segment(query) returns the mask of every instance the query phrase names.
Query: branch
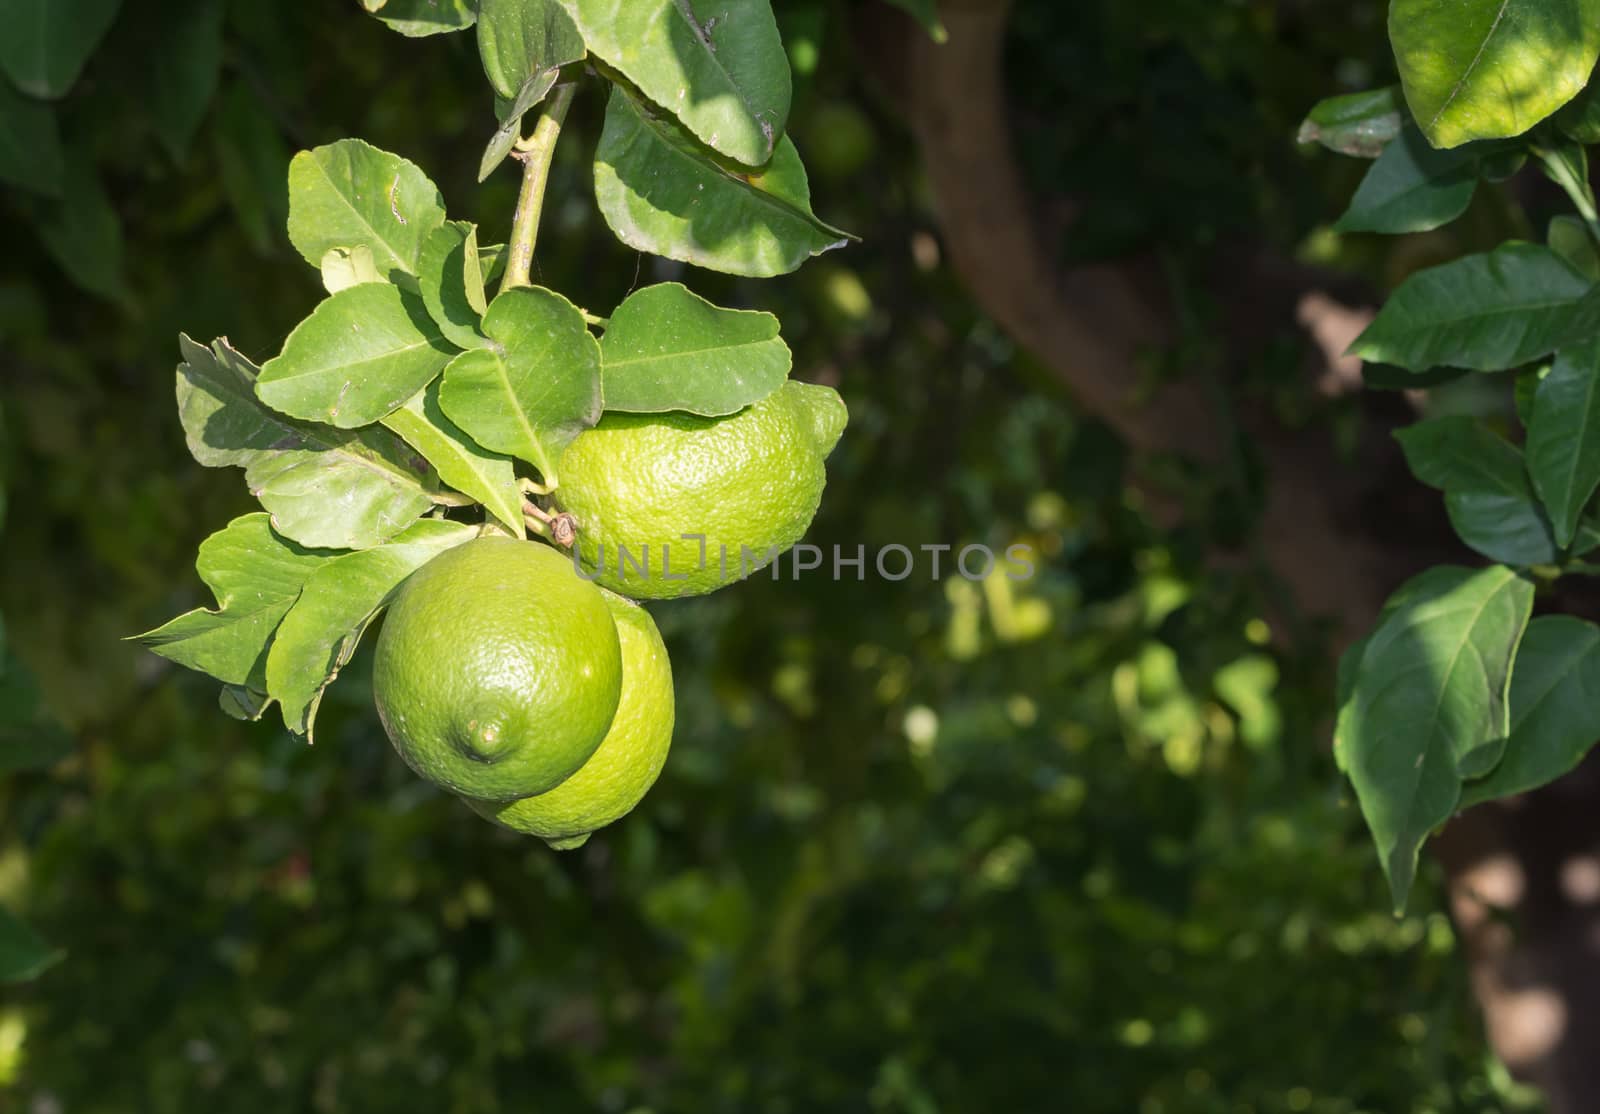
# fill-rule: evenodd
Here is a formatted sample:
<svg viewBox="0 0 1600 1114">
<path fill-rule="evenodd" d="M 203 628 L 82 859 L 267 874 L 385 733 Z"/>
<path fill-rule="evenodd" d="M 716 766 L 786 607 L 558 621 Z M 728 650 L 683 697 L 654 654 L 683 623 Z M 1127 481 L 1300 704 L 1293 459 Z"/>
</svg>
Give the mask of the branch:
<svg viewBox="0 0 1600 1114">
<path fill-rule="evenodd" d="M 555 147 L 575 89 L 573 83 L 555 86 L 531 136 L 518 142 L 512 155 L 523 163 L 524 173 L 514 218 L 505 272 L 499 291 L 532 284 L 530 275 L 548 176 Z"/>
</svg>

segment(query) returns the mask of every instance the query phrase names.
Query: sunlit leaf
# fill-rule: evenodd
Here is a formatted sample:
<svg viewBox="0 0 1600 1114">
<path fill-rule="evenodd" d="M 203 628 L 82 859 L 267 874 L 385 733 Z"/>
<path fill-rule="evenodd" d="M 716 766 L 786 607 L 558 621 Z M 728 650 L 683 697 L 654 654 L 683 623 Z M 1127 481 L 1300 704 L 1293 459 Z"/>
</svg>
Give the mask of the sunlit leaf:
<svg viewBox="0 0 1600 1114">
<path fill-rule="evenodd" d="M 440 383 L 436 381 L 383 420 L 384 425 L 399 435 L 433 465 L 444 483 L 478 501 L 516 536 L 522 536 L 524 531 L 521 494 L 511 457 L 484 449 L 448 418 L 439 403 Z"/>
<path fill-rule="evenodd" d="M 330 248 L 368 247 L 380 272 L 393 281 L 396 273 L 415 274 L 425 238 L 446 218 L 443 202 L 436 187 L 414 163 L 356 139 L 345 139 L 297 154 L 290 164 L 288 235 L 294 246 L 309 263 L 319 267 Z"/>
</svg>

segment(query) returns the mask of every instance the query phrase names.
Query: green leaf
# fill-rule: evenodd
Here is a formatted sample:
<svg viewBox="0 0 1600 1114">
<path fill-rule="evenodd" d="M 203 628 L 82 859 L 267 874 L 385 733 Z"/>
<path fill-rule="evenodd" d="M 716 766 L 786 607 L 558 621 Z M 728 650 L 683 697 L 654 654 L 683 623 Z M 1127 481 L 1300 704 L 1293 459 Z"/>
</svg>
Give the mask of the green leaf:
<svg viewBox="0 0 1600 1114">
<path fill-rule="evenodd" d="M 379 274 L 370 249 L 365 245 L 359 245 L 353 248 L 331 248 L 325 253 L 320 265 L 320 269 L 324 285 L 329 294 L 335 294 L 354 285 L 385 282 L 383 276 Z"/>
<path fill-rule="evenodd" d="M 1600 83 L 1591 80 L 1577 95 L 1556 114 L 1555 123 L 1563 134 L 1584 145 L 1600 144 Z"/>
<path fill-rule="evenodd" d="M 421 37 L 464 30 L 472 26 L 476 18 L 473 4 L 467 0 L 363 0 L 363 6 L 393 30 L 408 37 Z"/>
<path fill-rule="evenodd" d="M 0 774 L 48 767 L 72 752 L 73 739 L 42 711 L 37 683 L 30 670 L 18 659 L 10 655 L 0 645 Z"/>
<path fill-rule="evenodd" d="M 467 351 L 447 366 L 438 397 L 445 413 L 477 443 L 493 451 L 519 457 L 538 468 L 547 485 L 557 485 L 559 457 L 573 438 L 600 419 L 601 406 L 600 347 L 586 327 L 580 310 L 559 295 L 538 287 L 520 287 L 501 293 L 490 305 L 482 326 L 497 347 Z"/>
<path fill-rule="evenodd" d="M 141 37 L 145 44 L 142 59 L 147 91 L 142 99 L 152 118 L 156 135 L 176 162 L 184 160 L 216 90 L 222 66 L 224 3 L 220 0 L 162 0 L 156 18 L 141 21 Z"/>
<path fill-rule="evenodd" d="M 87 60 L 113 22 L 120 6 L 120 0 L 0 0 L 0 26 L 6 30 L 0 37 L 0 69 L 27 95 L 40 98 L 60 98 L 75 84 Z"/>
<path fill-rule="evenodd" d="M 1389 33 L 1408 104 L 1415 119 L 1434 146 L 1450 148 L 1474 139 L 1511 137 L 1522 134 L 1570 100 L 1584 87 L 1600 53 L 1600 0 L 1460 0 L 1446 5 L 1434 0 L 1390 0 Z"/>
<path fill-rule="evenodd" d="M 1337 153 L 1375 159 L 1399 133 L 1408 116 L 1398 84 L 1383 88 L 1328 98 L 1318 103 L 1301 124 L 1297 137 L 1299 143 L 1317 143 Z"/>
<path fill-rule="evenodd" d="M 454 353 L 418 296 L 386 283 L 369 283 L 350 287 L 328 297 L 289 335 L 282 353 L 262 366 L 256 386 L 258 396 L 271 407 L 291 416 L 351 430 L 375 422 L 408 400 L 441 372 Z"/>
<path fill-rule="evenodd" d="M 417 569 L 442 552 L 477 536 L 475 526 L 424 518 L 384 545 L 334 558 L 315 570 L 306 580 L 300 594 L 284 618 L 270 649 L 266 665 L 266 689 L 270 697 L 279 701 L 286 726 L 294 733 L 311 737 L 320 695 L 354 653 L 363 631 L 394 590 Z"/>
<path fill-rule="evenodd" d="M 207 674 L 227 684 L 263 688 L 268 648 L 278 625 L 315 569 L 329 560 L 329 555 L 315 553 L 279 535 L 271 527 L 268 515 L 260 512 L 239 517 L 201 543 L 195 568 L 216 598 L 217 610 L 195 609 L 135 638 L 142 646 L 173 662 Z"/>
<path fill-rule="evenodd" d="M 424 246 L 420 261 L 419 284 L 426 309 L 447 341 L 460 348 L 480 347 L 489 343 L 480 330 L 480 320 L 487 307 L 476 235 L 476 226 L 468 222 L 447 221 L 431 234 Z"/>
<path fill-rule="evenodd" d="M 787 379 L 793 359 L 779 333 L 779 320 L 770 313 L 721 309 L 676 283 L 663 283 L 635 291 L 613 313 L 601 342 L 603 397 L 606 410 L 641 412 L 680 410 L 708 416 L 729 415 L 767 396 Z"/>
<path fill-rule="evenodd" d="M 1515 410 L 1519 420 L 1525 428 L 1531 421 L 1538 385 L 1550 370 L 1550 364 L 1546 363 L 1517 373 L 1513 387 L 1513 398 Z"/>
<path fill-rule="evenodd" d="M 1415 273 L 1393 293 L 1376 318 L 1350 347 L 1350 354 L 1419 371 L 1444 364 L 1483 371 L 1509 370 L 1581 339 L 1600 328 L 1600 297 L 1586 298 L 1591 283 L 1562 258 L 1545 247 L 1512 241 L 1489 253 L 1469 256 Z"/>
<path fill-rule="evenodd" d="M 0 181 L 53 198 L 61 195 L 65 171 L 63 150 L 53 108 L 49 105 L 21 95 L 6 81 L 0 78 Z"/>
<path fill-rule="evenodd" d="M 488 143 L 480 160 L 478 182 L 484 181 L 510 152 L 521 136 L 523 116 L 543 100 L 554 86 L 559 74 L 559 70 L 551 69 L 538 72 L 529 77 L 511 101 L 496 97 L 496 114 L 500 124 Z"/>
<path fill-rule="evenodd" d="M 246 686 L 236 685 L 224 685 L 219 693 L 219 708 L 231 718 L 247 722 L 258 722 L 272 702 L 266 694 Z"/>
<path fill-rule="evenodd" d="M 888 2 L 912 15 L 936 43 L 943 44 L 948 40 L 948 33 L 938 14 L 937 0 L 888 0 Z"/>
<path fill-rule="evenodd" d="M 556 0 L 479 0 L 477 40 L 484 71 L 496 94 L 508 101 L 514 101 L 531 80 L 586 57 L 585 42 L 571 18 Z"/>
<path fill-rule="evenodd" d="M 522 498 L 512 458 L 482 448 L 446 415 L 439 402 L 440 383 L 436 381 L 384 419 L 383 424 L 402 438 L 433 465 L 444 483 L 478 501 L 516 536 L 524 536 Z"/>
<path fill-rule="evenodd" d="M 0 906 L 0 982 L 15 983 L 33 979 L 62 959 L 65 953 L 52 947 L 25 924 L 16 918 L 4 908 Z"/>
<path fill-rule="evenodd" d="M 1551 219 L 1547 233 L 1547 245 L 1568 263 L 1592 282 L 1600 282 L 1600 255 L 1593 236 L 1581 219 L 1563 213 Z"/>
<path fill-rule="evenodd" d="M 446 219 L 444 205 L 437 188 L 414 163 L 356 139 L 347 139 L 296 154 L 290 165 L 288 234 L 293 245 L 312 266 L 319 266 L 330 248 L 368 247 L 380 272 L 392 282 L 398 273 L 415 274 L 425 238 Z"/>
<path fill-rule="evenodd" d="M 1444 566 L 1430 569 L 1403 587 L 1408 599 L 1379 623 L 1366 645 L 1343 721 L 1344 761 L 1391 886 L 1396 908 L 1402 908 L 1413 881 L 1418 851 L 1430 832 L 1454 814 L 1465 778 L 1486 772 L 1499 756 L 1510 727 L 1508 692 L 1516 648 L 1527 623 L 1533 597 L 1532 584 L 1501 566 L 1478 570 Z"/>
<path fill-rule="evenodd" d="M 1534 789 L 1574 769 L 1600 736 L 1594 712 L 1600 705 L 1600 626 L 1570 616 L 1553 615 L 1534 618 L 1528 625 L 1516 655 L 1509 696 L 1511 721 L 1504 757 L 1491 773 L 1464 786 L 1460 808 Z"/>
<path fill-rule="evenodd" d="M 1527 442 L 1527 465 L 1534 487 L 1550 513 L 1557 543 L 1564 548 L 1572 541 L 1583 508 L 1600 485 L 1600 341 L 1592 340 L 1559 352 L 1550 371 L 1537 388 Z"/>
<path fill-rule="evenodd" d="M 120 219 L 103 187 L 93 166 L 85 157 L 68 160 L 61 201 L 48 203 L 36 226 L 47 252 L 69 277 L 84 290 L 116 302 L 126 301 L 129 293 L 124 280 L 124 244 Z"/>
<path fill-rule="evenodd" d="M 1443 151 L 1432 148 L 1415 126 L 1408 124 L 1372 165 L 1335 229 L 1345 232 L 1374 232 L 1394 234 L 1432 230 L 1455 219 L 1465 212 L 1476 188 L 1478 163 L 1477 149 L 1466 147 Z"/>
<path fill-rule="evenodd" d="M 1550 522 L 1537 499 L 1526 472 L 1522 452 L 1471 417 L 1456 415 L 1421 422 L 1395 433 L 1418 480 L 1445 491 L 1447 512 L 1457 533 L 1468 546 L 1490 558 L 1512 565 L 1527 566 L 1552 563 L 1560 557 Z"/>
<path fill-rule="evenodd" d="M 791 95 L 789 62 L 768 0 L 585 0 L 562 0 L 592 52 L 627 77 L 648 99 L 675 116 L 702 144 L 747 167 L 765 166 L 787 124 Z"/>
<path fill-rule="evenodd" d="M 181 336 L 184 363 L 178 367 L 178 406 L 190 453 L 207 467 L 243 466 L 247 485 L 271 515 L 275 530 L 302 545 L 319 548 L 364 548 L 384 542 L 430 508 L 436 481 L 426 463 L 386 430 L 370 428 L 354 432 L 294 420 L 263 405 L 254 392 L 257 369 L 222 340 L 207 348 Z"/>
<path fill-rule="evenodd" d="M 779 140 L 769 167 L 756 176 L 720 161 L 669 119 L 657 115 L 617 86 L 611 94 L 594 166 L 596 198 L 609 227 L 629 247 L 719 271 L 760 278 L 791 272 L 810 257 L 844 245 L 851 236 L 820 221 L 811 211 L 806 177 L 797 152 L 787 137 Z"/>
<path fill-rule="evenodd" d="M 259 255 L 274 255 L 279 251 L 288 212 L 288 199 L 283 168 L 291 157 L 276 124 L 242 80 L 235 80 L 219 95 L 214 126 L 209 131 L 215 147 L 216 166 L 223 190 L 242 234 Z"/>
</svg>

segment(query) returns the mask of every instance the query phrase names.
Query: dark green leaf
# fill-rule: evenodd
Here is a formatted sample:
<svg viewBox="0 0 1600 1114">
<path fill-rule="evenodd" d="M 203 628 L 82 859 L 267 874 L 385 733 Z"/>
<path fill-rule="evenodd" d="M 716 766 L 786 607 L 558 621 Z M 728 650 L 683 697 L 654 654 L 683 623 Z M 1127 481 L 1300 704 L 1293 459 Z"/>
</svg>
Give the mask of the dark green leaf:
<svg viewBox="0 0 1600 1114">
<path fill-rule="evenodd" d="M 1463 378 L 1473 373 L 1463 368 L 1437 367 L 1415 372 L 1380 363 L 1363 363 L 1362 372 L 1363 386 L 1376 390 L 1413 390 L 1446 384 Z"/>
<path fill-rule="evenodd" d="M 82 289 L 113 301 L 124 301 L 129 295 L 124 279 L 124 245 L 120 218 L 103 188 L 94 167 L 83 158 L 68 161 L 61 201 L 47 203 L 37 229 L 48 253 L 69 277 Z"/>
<path fill-rule="evenodd" d="M 711 417 L 734 413 L 771 393 L 787 378 L 793 358 L 780 336 L 778 319 L 769 313 L 722 309 L 697 296 L 680 284 L 666 282 L 633 292 L 613 313 L 601 342 L 603 393 L 605 409 L 634 412 L 686 411 Z"/>
<path fill-rule="evenodd" d="M 1475 551 L 1502 563 L 1522 567 L 1554 564 L 1560 555 L 1549 520 L 1543 508 L 1531 500 L 1504 494 L 1478 491 L 1445 491 L 1445 504 L 1451 524 L 1462 541 Z"/>
<path fill-rule="evenodd" d="M 1510 732 L 1503 759 L 1487 777 L 1465 784 L 1460 808 L 1534 789 L 1574 769 L 1600 735 L 1595 709 L 1600 708 L 1600 627 L 1570 616 L 1552 615 L 1531 620 L 1516 655 L 1510 689 Z"/>
<path fill-rule="evenodd" d="M 721 162 L 670 120 L 655 114 L 618 87 L 612 92 L 595 161 L 595 189 L 601 211 L 617 237 L 633 248 L 729 273 L 763 278 L 792 271 L 810 257 L 845 244 L 850 236 L 821 222 L 811 211 L 806 177 L 797 152 L 787 137 L 779 140 L 770 165 L 757 176 Z"/>
<path fill-rule="evenodd" d="M 1569 215 L 1558 215 L 1552 219 L 1548 227 L 1547 240 L 1549 247 L 1592 282 L 1600 281 L 1600 254 L 1597 250 L 1594 238 L 1582 220 Z"/>
<path fill-rule="evenodd" d="M 415 164 L 356 139 L 346 139 L 295 155 L 290 167 L 288 232 L 291 242 L 308 262 L 319 267 L 329 248 L 369 247 L 379 271 L 393 282 L 396 271 L 415 275 L 423 244 L 429 234 L 445 220 L 445 209 L 437 188 Z"/>
<path fill-rule="evenodd" d="M 601 408 L 600 347 L 587 329 L 581 311 L 559 295 L 539 287 L 520 287 L 501 293 L 490 305 L 482 326 L 497 347 L 464 352 L 447 366 L 438 397 L 445 413 L 480 446 L 533 463 L 550 487 L 558 483 L 559 457 L 573 438 L 599 420 Z"/>
<path fill-rule="evenodd" d="M 1600 53 L 1600 0 L 1462 0 L 1446 5 L 1433 0 L 1391 0 L 1389 15 L 1390 38 L 1411 112 L 1431 142 L 1440 147 L 1453 147 L 1471 140 L 1518 136 L 1561 107 L 1584 87 Z"/>
<path fill-rule="evenodd" d="M 1470 202 L 1477 184 L 1478 157 L 1474 148 L 1438 150 L 1430 146 L 1415 125 L 1406 125 L 1372 165 L 1347 209 L 1334 228 L 1346 232 L 1366 231 L 1393 234 L 1431 230 L 1460 217 Z"/>
<path fill-rule="evenodd" d="M 1555 115 L 1555 121 L 1559 129 L 1570 138 L 1585 145 L 1600 143 L 1600 83 L 1592 81 Z"/>
<path fill-rule="evenodd" d="M 1549 512 L 1558 544 L 1565 547 L 1573 538 L 1580 514 L 1600 483 L 1600 341 L 1591 340 L 1559 352 L 1550 371 L 1538 387 L 1528 434 L 1527 465 L 1534 486 Z"/>
<path fill-rule="evenodd" d="M 512 459 L 508 456 L 488 451 L 475 442 L 446 415 L 439 403 L 440 383 L 436 381 L 400 408 L 383 419 L 383 424 L 401 437 L 433 465 L 444 483 L 478 501 L 516 536 L 523 536 L 522 498 Z"/>
<path fill-rule="evenodd" d="M 480 330 L 480 320 L 487 307 L 475 226 L 468 222 L 447 221 L 430 235 L 423 248 L 419 273 L 419 284 L 426 308 L 446 340 L 460 348 L 480 347 L 489 343 Z"/>
<path fill-rule="evenodd" d="M 478 46 L 485 73 L 497 96 L 514 102 L 530 81 L 586 57 L 585 44 L 571 18 L 556 0 L 480 0 L 477 29 Z"/>
<path fill-rule="evenodd" d="M 1297 137 L 1299 143 L 1317 143 L 1338 153 L 1366 158 L 1376 158 L 1400 131 L 1408 117 L 1399 86 L 1394 85 L 1378 89 L 1328 98 L 1316 104 L 1301 125 Z"/>
<path fill-rule="evenodd" d="M 1413 880 L 1418 851 L 1430 832 L 1454 813 L 1460 798 L 1463 779 L 1491 768 L 1510 729 L 1508 690 L 1516 647 L 1529 618 L 1533 586 L 1503 566 L 1476 570 L 1444 566 L 1431 569 L 1402 587 L 1407 600 L 1384 618 L 1368 640 L 1341 724 L 1345 765 L 1377 847 L 1398 909 L 1403 906 Z"/>
<path fill-rule="evenodd" d="M 182 162 L 214 95 L 221 72 L 224 4 L 221 0 L 164 0 L 156 6 L 157 16 L 141 28 L 147 51 L 141 59 L 148 84 L 144 102 L 153 120 L 157 136 L 175 160 Z"/>
<path fill-rule="evenodd" d="M 1496 148 L 1495 143 L 1483 144 L 1491 149 L 1481 157 L 1479 168 L 1479 176 L 1485 181 L 1492 183 L 1504 182 L 1515 176 L 1527 164 L 1527 152 L 1521 149 L 1500 147 Z"/>
<path fill-rule="evenodd" d="M 288 211 L 288 196 L 283 168 L 290 154 L 274 122 L 243 82 L 235 81 L 218 98 L 215 127 L 209 130 L 215 143 L 217 171 L 235 218 L 250 244 L 263 256 L 279 251 Z"/>
<path fill-rule="evenodd" d="M 472 0 L 362 0 L 363 6 L 392 29 L 408 37 L 421 37 L 464 30 L 472 26 L 476 17 Z"/>
<path fill-rule="evenodd" d="M 1515 409 L 1519 420 L 1525 428 L 1531 421 L 1538 386 L 1550 369 L 1549 363 L 1517 373 L 1514 383 L 1513 396 Z"/>
<path fill-rule="evenodd" d="M 224 713 L 232 718 L 247 722 L 259 721 L 272 701 L 265 693 L 246 686 L 236 685 L 224 685 L 219 693 L 219 706 Z"/>
<path fill-rule="evenodd" d="M 201 543 L 195 568 L 216 598 L 217 610 L 196 609 L 136 638 L 142 646 L 170 660 L 233 685 L 264 688 L 267 652 L 277 626 L 314 570 L 329 559 L 329 555 L 312 552 L 272 531 L 268 514 L 256 513 L 240 517 Z"/>
<path fill-rule="evenodd" d="M 66 94 L 76 82 L 86 61 L 113 22 L 120 6 L 120 0 L 0 0 L 0 69 L 28 96 L 56 99 Z"/>
<path fill-rule="evenodd" d="M 1415 273 L 1392 294 L 1375 320 L 1352 345 L 1349 352 L 1366 359 L 1418 370 L 1444 365 L 1480 370 L 1506 370 L 1529 362 L 1600 330 L 1600 297 L 1586 298 L 1591 283 L 1557 254 L 1545 247 L 1513 241 L 1487 254 L 1472 255 Z"/>
<path fill-rule="evenodd" d="M 620 4 L 610 0 L 562 0 L 592 52 L 627 77 L 646 97 L 678 119 L 702 144 L 747 167 L 765 166 L 787 124 L 791 96 L 789 63 L 768 0 L 699 0 L 636 0 Z"/>
<path fill-rule="evenodd" d="M 50 197 L 60 197 L 63 188 L 64 154 L 53 108 L 49 105 L 22 95 L 0 78 L 0 181 Z"/>
<path fill-rule="evenodd" d="M 386 283 L 369 283 L 350 287 L 328 297 L 289 335 L 282 353 L 262 366 L 256 387 L 258 396 L 269 406 L 291 416 L 351 430 L 374 422 L 404 403 L 441 372 L 454 353 L 418 296 Z"/>
<path fill-rule="evenodd" d="M 322 692 L 352 655 L 364 630 L 395 588 L 431 558 L 476 536 L 475 526 L 425 518 L 381 546 L 334 558 L 312 572 L 278 629 L 266 662 L 266 689 L 270 697 L 279 701 L 287 728 L 310 738 Z"/>
<path fill-rule="evenodd" d="M 74 741 L 58 724 L 49 719 L 42 709 L 37 684 L 31 672 L 20 660 L 8 655 L 3 645 L 3 632 L 0 632 L 0 774 L 49 767 L 71 752 Z"/>
<path fill-rule="evenodd" d="M 50 946 L 30 928 L 0 906 L 0 982 L 14 983 L 33 979 L 63 958 L 63 952 Z"/>
<path fill-rule="evenodd" d="M 425 462 L 386 430 L 369 428 L 354 432 L 294 420 L 264 406 L 255 394 L 256 368 L 221 340 L 208 349 L 182 336 L 183 363 L 178 368 L 178 406 L 189 449 L 202 466 L 243 466 L 249 488 L 272 515 L 275 530 L 302 545 L 320 548 L 365 548 L 388 539 L 431 507 L 435 480 Z"/>
</svg>

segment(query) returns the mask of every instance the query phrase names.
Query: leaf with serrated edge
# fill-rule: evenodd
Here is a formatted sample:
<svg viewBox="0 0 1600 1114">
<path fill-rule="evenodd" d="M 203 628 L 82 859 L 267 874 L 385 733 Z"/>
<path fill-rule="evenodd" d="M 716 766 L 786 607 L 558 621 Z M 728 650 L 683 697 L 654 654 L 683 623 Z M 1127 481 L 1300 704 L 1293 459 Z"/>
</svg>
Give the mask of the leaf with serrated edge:
<svg viewBox="0 0 1600 1114">
<path fill-rule="evenodd" d="M 779 321 L 770 313 L 719 308 L 677 283 L 663 283 L 635 291 L 613 312 L 601 341 L 603 394 L 605 409 L 630 412 L 686 411 L 707 416 L 729 415 L 767 396 L 787 379 L 793 358 L 779 334 Z"/>
<path fill-rule="evenodd" d="M 321 694 L 353 652 L 361 633 L 389 596 L 411 573 L 442 552 L 476 537 L 476 528 L 466 524 L 424 518 L 384 545 L 334 558 L 312 572 L 279 627 L 266 662 L 266 692 L 280 703 L 285 725 L 294 733 L 311 737 L 315 713 Z"/>
<path fill-rule="evenodd" d="M 269 406 L 293 417 L 353 430 L 379 420 L 434 379 L 455 354 L 419 297 L 386 282 L 353 286 L 327 297 L 290 335 L 281 354 L 262 366 L 256 386 L 258 396 Z"/>
<path fill-rule="evenodd" d="M 432 464 L 445 484 L 475 499 L 517 536 L 523 536 L 522 498 L 512 459 L 479 446 L 447 416 L 438 403 L 439 382 L 435 382 L 384 419 L 383 424 L 401 437 Z"/>
<path fill-rule="evenodd" d="M 1534 618 L 1528 625 L 1518 650 L 1510 688 L 1511 729 L 1503 759 L 1489 775 L 1464 785 L 1460 808 L 1538 788 L 1573 770 L 1600 737 L 1593 711 L 1600 703 L 1600 626 L 1571 616 L 1551 615 Z"/>
<path fill-rule="evenodd" d="M 559 295 L 539 287 L 520 287 L 501 293 L 490 305 L 482 326 L 497 347 L 463 352 L 445 370 L 438 397 L 445 413 L 477 443 L 490 450 L 518 457 L 537 467 L 547 485 L 557 485 L 559 458 L 568 443 L 598 420 L 601 410 L 600 346 L 586 328 L 581 311 Z"/>
<path fill-rule="evenodd" d="M 1518 136 L 1564 105 L 1585 86 L 1600 54 L 1600 0 L 1455 0 L 1447 4 L 1432 0 L 1392 0 L 1389 9 L 1389 35 L 1408 104 L 1415 119 L 1434 146 L 1449 148 L 1471 140 Z"/>
<path fill-rule="evenodd" d="M 274 533 L 266 513 L 254 513 L 238 518 L 200 544 L 195 568 L 216 598 L 217 610 L 195 609 L 135 639 L 147 648 L 177 663 L 205 673 L 229 684 L 262 688 L 264 664 L 273 633 L 312 572 L 329 559 L 329 554 L 312 552 Z"/>
<path fill-rule="evenodd" d="M 1407 599 L 1381 622 L 1367 642 L 1341 723 L 1342 758 L 1375 842 L 1398 909 L 1402 907 L 1413 881 L 1418 851 L 1430 832 L 1453 814 L 1460 799 L 1463 779 L 1491 770 L 1510 728 L 1508 690 L 1516 648 L 1528 620 L 1533 598 L 1533 585 L 1502 566 L 1476 570 L 1440 565 L 1402 586 Z"/>
<path fill-rule="evenodd" d="M 312 266 L 319 266 L 329 249 L 367 246 L 380 273 L 392 282 L 398 274 L 415 274 L 423 242 L 445 219 L 445 207 L 437 188 L 414 163 L 356 139 L 347 139 L 296 154 L 290 164 L 288 233 L 291 243 Z"/>
<path fill-rule="evenodd" d="M 1376 318 L 1351 346 L 1349 353 L 1370 361 L 1394 364 L 1415 371 L 1445 365 L 1484 371 L 1509 370 L 1600 331 L 1600 295 L 1589 297 L 1590 281 L 1547 247 L 1512 241 L 1489 253 L 1468 256 L 1414 273 L 1391 295 Z"/>
<path fill-rule="evenodd" d="M 330 248 L 324 255 L 320 267 L 324 287 L 329 294 L 335 294 L 347 288 L 365 283 L 376 283 L 386 281 L 376 268 L 370 247 L 358 244 L 355 248 Z"/>
<path fill-rule="evenodd" d="M 617 237 L 630 247 L 718 271 L 754 277 L 768 277 L 793 271 L 809 258 L 845 244 L 853 237 L 819 220 L 811 210 L 808 183 L 797 151 L 787 136 L 779 140 L 770 163 L 759 175 L 726 164 L 697 144 L 679 125 L 638 103 L 620 87 L 613 88 L 594 164 L 596 198 L 603 216 Z"/>
<path fill-rule="evenodd" d="M 1537 387 L 1527 441 L 1527 463 L 1532 482 L 1549 511 L 1559 546 L 1570 545 L 1581 513 L 1600 484 L 1600 341 L 1590 340 L 1559 352 L 1550 370 Z"/>
<path fill-rule="evenodd" d="M 178 408 L 189 448 L 196 460 L 207 467 L 243 466 L 247 485 L 272 516 L 275 530 L 300 544 L 317 548 L 364 548 L 386 540 L 430 508 L 437 481 L 424 461 L 388 431 L 372 428 L 351 432 L 289 418 L 263 405 L 254 392 L 257 369 L 222 339 L 205 348 L 186 337 L 179 338 L 184 358 L 177 371 Z"/>
<path fill-rule="evenodd" d="M 787 123 L 791 93 L 789 63 L 768 0 L 629 0 L 562 0 L 592 52 L 627 77 L 644 95 L 677 117 L 701 143 L 748 167 L 764 166 L 770 159 Z"/>
<path fill-rule="evenodd" d="M 481 272 L 475 226 L 468 222 L 448 221 L 430 235 L 424 246 L 420 262 L 419 281 L 422 297 L 428 312 L 446 340 L 462 349 L 485 346 L 490 343 L 480 330 L 480 319 L 487 307 Z"/>
</svg>

